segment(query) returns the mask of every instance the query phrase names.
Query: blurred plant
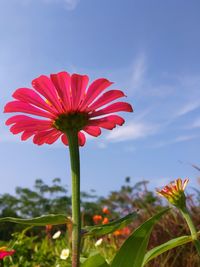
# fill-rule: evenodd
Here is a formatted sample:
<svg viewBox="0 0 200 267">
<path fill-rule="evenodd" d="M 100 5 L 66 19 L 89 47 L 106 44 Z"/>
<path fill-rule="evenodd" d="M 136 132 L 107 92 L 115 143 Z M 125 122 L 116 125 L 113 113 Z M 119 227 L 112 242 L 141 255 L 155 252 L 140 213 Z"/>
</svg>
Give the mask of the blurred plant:
<svg viewBox="0 0 200 267">
<path fill-rule="evenodd" d="M 191 217 L 189 211 L 186 206 L 186 197 L 184 191 L 189 181 L 189 179 L 185 179 L 183 182 L 180 178 L 173 182 L 168 185 L 167 185 L 161 190 L 157 190 L 158 194 L 164 197 L 173 205 L 179 209 L 183 217 L 186 221 L 190 230 L 192 239 L 196 247 L 197 251 L 200 257 L 200 241 L 199 243 L 197 232 Z"/>
</svg>

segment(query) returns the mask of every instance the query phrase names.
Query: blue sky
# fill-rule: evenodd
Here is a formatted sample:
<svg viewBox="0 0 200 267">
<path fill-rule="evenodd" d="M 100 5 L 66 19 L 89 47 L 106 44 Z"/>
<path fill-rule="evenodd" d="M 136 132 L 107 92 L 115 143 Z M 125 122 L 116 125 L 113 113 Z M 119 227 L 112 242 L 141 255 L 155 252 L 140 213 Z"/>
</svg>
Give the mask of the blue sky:
<svg viewBox="0 0 200 267">
<path fill-rule="evenodd" d="M 11 100 L 12 93 L 15 89 L 25 86 L 30 87 L 31 81 L 39 75 L 54 73 L 63 70 L 89 75 L 91 80 L 100 77 L 105 77 L 115 82 L 113 89 L 122 89 L 128 96 L 127 101 L 133 104 L 135 111 L 131 114 L 123 114 L 127 124 L 110 132 L 105 130 L 100 138 L 90 138 L 85 147 L 81 149 L 81 167 L 82 171 L 81 184 L 82 190 L 96 189 L 98 194 L 105 194 L 112 190 L 118 189 L 126 176 L 130 176 L 133 183 L 143 179 L 150 179 L 152 188 L 160 186 L 177 177 L 189 177 L 191 181 L 190 186 L 199 186 L 197 182 L 198 172 L 191 167 L 191 163 L 200 165 L 199 153 L 200 127 L 200 33 L 200 5 L 200 1 L 172 0 L 167 1 L 157 0 L 153 1 L 141 0 L 45 0 L 1 0 L 0 5 L 0 89 L 1 93 L 0 106 L 2 111 L 6 102 Z M 68 150 L 60 143 L 38 147 L 30 142 L 21 142 L 19 136 L 13 136 L 4 124 L 5 120 L 10 116 L 0 112 L 0 145 L 1 193 L 9 192 L 13 193 L 16 186 L 32 186 L 36 178 L 40 178 L 49 183 L 52 178 L 59 177 L 70 187 L 70 172 Z"/>
</svg>

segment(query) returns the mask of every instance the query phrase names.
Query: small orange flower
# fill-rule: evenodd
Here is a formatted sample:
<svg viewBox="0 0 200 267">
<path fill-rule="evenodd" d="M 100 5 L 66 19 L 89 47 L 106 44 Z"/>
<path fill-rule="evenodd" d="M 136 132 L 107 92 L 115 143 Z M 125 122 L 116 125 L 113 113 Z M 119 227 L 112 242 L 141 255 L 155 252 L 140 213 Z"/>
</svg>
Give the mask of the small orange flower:
<svg viewBox="0 0 200 267">
<path fill-rule="evenodd" d="M 121 234 L 121 230 L 117 230 L 113 232 L 113 235 L 116 236 L 120 236 Z"/>
<path fill-rule="evenodd" d="M 94 215 L 93 218 L 93 222 L 96 224 L 100 224 L 101 223 L 103 219 L 101 215 Z"/>
<path fill-rule="evenodd" d="M 186 198 L 184 192 L 185 189 L 189 181 L 189 179 L 185 179 L 184 181 L 180 178 L 178 178 L 178 179 L 165 186 L 162 190 L 157 190 L 157 193 L 162 196 L 166 198 L 170 203 L 179 208 L 185 208 L 186 203 Z"/>
<path fill-rule="evenodd" d="M 130 234 L 130 229 L 127 227 L 122 228 L 124 229 L 119 229 L 114 232 L 113 235 L 116 236 L 122 236 L 120 235 L 124 236 L 122 235 L 127 236 Z"/>
<path fill-rule="evenodd" d="M 106 216 L 103 220 L 102 224 L 106 224 L 109 223 L 109 220 Z"/>
<path fill-rule="evenodd" d="M 106 214 L 110 214 L 110 212 L 108 208 L 106 207 L 105 206 L 102 210 L 103 213 Z"/>
</svg>

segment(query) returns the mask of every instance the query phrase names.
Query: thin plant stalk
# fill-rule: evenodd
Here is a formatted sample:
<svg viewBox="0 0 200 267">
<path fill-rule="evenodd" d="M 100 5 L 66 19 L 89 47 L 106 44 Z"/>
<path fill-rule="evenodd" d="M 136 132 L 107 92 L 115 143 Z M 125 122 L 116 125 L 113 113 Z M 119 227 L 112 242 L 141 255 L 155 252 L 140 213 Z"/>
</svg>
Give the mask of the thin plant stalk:
<svg viewBox="0 0 200 267">
<path fill-rule="evenodd" d="M 183 209 L 181 209 L 181 211 L 182 215 L 187 223 L 188 226 L 190 230 L 192 239 L 197 251 L 200 257 L 200 241 L 198 239 L 198 234 L 195 227 L 188 210 L 186 207 Z"/>
<path fill-rule="evenodd" d="M 69 144 L 70 158 L 71 166 L 72 188 L 72 219 L 73 223 L 72 236 L 72 267 L 79 267 L 80 265 L 80 254 L 81 232 L 81 225 L 80 204 L 80 157 L 79 152 L 78 135 L 78 131 L 74 129 L 71 129 L 66 132 Z"/>
</svg>

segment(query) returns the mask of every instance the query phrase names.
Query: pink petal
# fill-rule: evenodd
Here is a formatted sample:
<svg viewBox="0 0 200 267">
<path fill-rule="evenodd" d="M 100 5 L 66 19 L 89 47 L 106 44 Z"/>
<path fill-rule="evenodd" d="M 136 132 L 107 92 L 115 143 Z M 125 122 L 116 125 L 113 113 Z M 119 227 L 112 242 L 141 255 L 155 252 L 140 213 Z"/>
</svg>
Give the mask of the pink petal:
<svg viewBox="0 0 200 267">
<path fill-rule="evenodd" d="M 52 144 L 57 141 L 57 140 L 61 135 L 62 133 L 61 132 L 57 132 L 57 134 L 51 136 L 47 139 L 46 143 L 48 144 Z"/>
<path fill-rule="evenodd" d="M 24 131 L 21 136 L 21 140 L 24 141 L 26 140 L 35 134 L 35 132 L 33 131 Z"/>
<path fill-rule="evenodd" d="M 53 108 L 48 105 L 36 92 L 31 89 L 27 88 L 20 88 L 16 90 L 12 96 L 16 99 L 20 101 L 28 103 L 36 106 L 50 112 L 50 113 L 57 114 L 58 112 Z"/>
<path fill-rule="evenodd" d="M 37 78 L 32 81 L 32 85 L 36 91 L 37 91 L 42 95 L 55 107 L 58 112 L 63 112 L 63 109 L 61 104 L 58 98 L 58 95 L 53 83 L 51 81 L 47 76 L 41 75 L 43 76 L 41 76 Z"/>
<path fill-rule="evenodd" d="M 21 124 L 17 123 L 19 124 L 14 124 L 10 129 L 10 130 L 13 134 L 17 134 L 26 130 L 28 131 L 32 131 L 36 132 L 41 131 L 52 129 L 52 126 L 43 124 L 39 125 L 40 124 L 23 124 L 23 123 Z"/>
<path fill-rule="evenodd" d="M 49 141 L 47 140 L 50 139 L 51 141 L 52 136 L 57 135 L 58 130 L 56 129 L 50 129 L 52 130 L 40 132 L 36 134 L 35 135 L 33 139 L 33 142 L 36 144 L 41 145 Z M 63 133 L 59 132 L 60 134 L 59 136 Z"/>
<path fill-rule="evenodd" d="M 5 123 L 6 125 L 10 125 L 19 121 L 32 119 L 33 118 L 23 115 L 17 115 L 10 117 Z"/>
<path fill-rule="evenodd" d="M 66 134 L 63 134 L 61 138 L 61 139 L 63 143 L 63 144 L 68 145 L 68 140 Z"/>
<path fill-rule="evenodd" d="M 88 126 L 82 129 L 84 130 L 84 131 L 90 135 L 97 137 L 98 136 L 101 134 L 101 129 L 99 127 L 93 126 Z"/>
<path fill-rule="evenodd" d="M 118 103 L 114 103 L 108 106 L 107 107 L 97 111 L 92 112 L 90 115 L 90 117 L 96 117 L 98 116 L 107 114 L 115 112 L 124 111 L 128 112 L 132 112 L 133 110 L 131 105 L 125 102 L 116 102 Z"/>
<path fill-rule="evenodd" d="M 70 75 L 66 72 L 61 72 L 57 74 L 51 74 L 50 77 L 53 83 L 57 90 L 59 96 L 62 101 L 62 104 L 66 112 L 67 111 L 71 109 L 71 95 L 70 91 L 71 85 L 71 79 Z"/>
<path fill-rule="evenodd" d="M 88 125 L 95 126 L 96 126 L 110 130 L 111 130 L 116 127 L 116 124 L 113 122 L 108 121 L 104 120 L 93 120 L 89 121 Z"/>
<path fill-rule="evenodd" d="M 78 138 L 79 144 L 80 146 L 84 146 L 84 145 L 86 141 L 85 135 L 81 132 L 78 133 Z"/>
<path fill-rule="evenodd" d="M 85 110 L 88 105 L 104 90 L 112 84 L 113 83 L 107 80 L 108 79 L 101 78 L 96 80 L 89 86 L 89 87 L 85 98 L 80 106 L 80 110 L 82 111 Z"/>
<path fill-rule="evenodd" d="M 107 104 L 112 101 L 124 96 L 125 96 L 123 92 L 119 90 L 111 90 L 105 93 L 94 102 L 88 107 L 88 111 L 95 110 L 100 107 Z"/>
<path fill-rule="evenodd" d="M 112 130 L 116 125 L 120 125 L 121 126 L 125 122 L 123 118 L 117 115 L 112 115 L 102 118 L 97 119 L 93 119 L 89 121 L 89 125 L 92 125 L 96 126 L 95 125 L 103 128 Z"/>
<path fill-rule="evenodd" d="M 88 83 L 89 79 L 87 75 L 85 75 L 73 74 L 71 77 L 71 82 L 72 100 L 72 109 L 75 110 L 76 110 L 79 104 L 82 100 L 86 91 L 86 90 Z"/>
<path fill-rule="evenodd" d="M 6 121 L 6 125 L 10 125 L 16 123 L 16 124 L 25 125 L 35 124 L 39 125 L 43 124 L 41 125 L 47 125 L 51 126 L 52 125 L 52 121 L 50 120 L 42 120 L 34 118 L 24 115 L 17 115 L 13 116 Z"/>
<path fill-rule="evenodd" d="M 0 251 L 0 260 L 1 260 L 7 256 L 10 256 L 14 254 L 15 252 L 15 250 L 10 250 L 12 251 Z"/>
<path fill-rule="evenodd" d="M 51 114 L 41 110 L 35 107 L 30 105 L 30 104 L 19 101 L 14 101 L 7 103 L 5 107 L 4 106 L 4 111 L 5 113 L 10 112 L 22 112 L 35 115 L 44 117 L 53 119 L 55 116 Z"/>
</svg>

